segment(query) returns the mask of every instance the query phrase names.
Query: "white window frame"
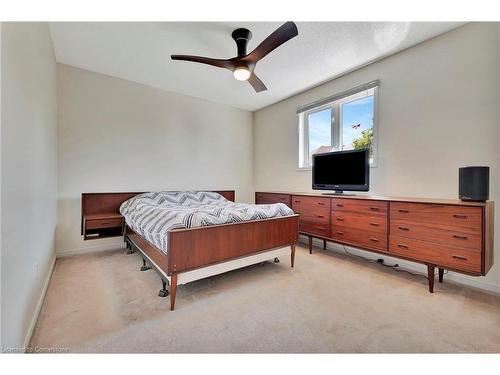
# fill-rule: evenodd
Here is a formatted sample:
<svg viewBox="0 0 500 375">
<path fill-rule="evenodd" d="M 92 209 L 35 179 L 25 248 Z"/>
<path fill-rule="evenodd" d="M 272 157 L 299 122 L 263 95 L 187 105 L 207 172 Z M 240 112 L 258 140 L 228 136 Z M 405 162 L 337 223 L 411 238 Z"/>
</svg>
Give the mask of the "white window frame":
<svg viewBox="0 0 500 375">
<path fill-rule="evenodd" d="M 319 106 L 303 112 L 299 113 L 298 130 L 298 170 L 311 170 L 311 161 L 309 155 L 309 126 L 308 121 L 311 114 L 330 108 L 331 110 L 331 143 L 333 151 L 341 151 L 342 132 L 343 128 L 342 119 L 342 105 L 360 99 L 367 96 L 366 91 L 373 90 L 374 102 L 373 127 L 373 138 L 372 145 L 373 155 L 370 167 L 378 167 L 378 86 L 369 89 L 365 89 L 345 97 Z"/>
</svg>

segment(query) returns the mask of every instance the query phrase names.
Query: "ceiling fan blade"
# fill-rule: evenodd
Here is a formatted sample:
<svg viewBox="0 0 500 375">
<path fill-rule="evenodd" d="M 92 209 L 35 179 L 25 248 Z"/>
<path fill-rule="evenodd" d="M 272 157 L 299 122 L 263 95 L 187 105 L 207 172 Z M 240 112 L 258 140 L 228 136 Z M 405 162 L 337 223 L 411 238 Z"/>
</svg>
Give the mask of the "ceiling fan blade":
<svg viewBox="0 0 500 375">
<path fill-rule="evenodd" d="M 261 80 L 252 72 L 248 80 L 248 81 L 252 86 L 257 93 L 263 91 L 267 90 L 267 88 Z"/>
<path fill-rule="evenodd" d="M 296 26 L 294 22 L 288 22 L 285 23 L 276 30 L 271 34 L 262 42 L 249 54 L 243 58 L 243 60 L 250 61 L 255 63 L 264 57 L 272 51 L 284 43 L 298 35 L 298 31 Z"/>
<path fill-rule="evenodd" d="M 234 62 L 230 60 L 218 59 L 209 58 L 200 56 L 182 55 L 171 55 L 171 60 L 179 60 L 200 63 L 205 64 L 217 67 L 229 69 L 233 70 L 234 66 Z"/>
</svg>

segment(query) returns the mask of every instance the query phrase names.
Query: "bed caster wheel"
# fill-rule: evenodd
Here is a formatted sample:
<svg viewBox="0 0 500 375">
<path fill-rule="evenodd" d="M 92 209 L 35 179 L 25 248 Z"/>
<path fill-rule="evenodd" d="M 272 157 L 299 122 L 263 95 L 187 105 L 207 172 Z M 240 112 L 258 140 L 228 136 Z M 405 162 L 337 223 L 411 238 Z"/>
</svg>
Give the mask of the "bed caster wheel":
<svg viewBox="0 0 500 375">
<path fill-rule="evenodd" d="M 278 258 L 274 258 L 274 263 L 279 263 L 280 262 Z"/>
<path fill-rule="evenodd" d="M 127 246 L 128 244 L 127 249 L 128 249 L 126 253 L 128 254 L 132 254 L 136 252 L 135 251 L 131 243 L 129 242 L 127 242 Z"/>
<path fill-rule="evenodd" d="M 146 271 L 152 268 L 148 266 L 147 265 L 146 261 L 143 257 L 142 261 L 143 259 L 143 265 L 140 269 L 140 271 Z M 164 287 L 163 289 L 165 289 Z"/>
<path fill-rule="evenodd" d="M 169 295 L 169 291 L 165 288 L 167 288 L 167 281 L 166 281 L 162 279 L 161 281 L 162 283 L 162 288 L 159 292 L 159 297 L 167 297 Z"/>
</svg>

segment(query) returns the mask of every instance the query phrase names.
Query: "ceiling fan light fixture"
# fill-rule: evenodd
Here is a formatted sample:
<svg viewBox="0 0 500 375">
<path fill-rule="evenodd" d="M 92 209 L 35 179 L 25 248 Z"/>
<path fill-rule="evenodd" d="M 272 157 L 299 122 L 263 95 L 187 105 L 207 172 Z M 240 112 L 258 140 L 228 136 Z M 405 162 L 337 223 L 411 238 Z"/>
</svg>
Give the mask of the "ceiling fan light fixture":
<svg viewBox="0 0 500 375">
<path fill-rule="evenodd" d="M 250 70 L 246 67 L 238 67 L 234 69 L 233 74 L 235 79 L 240 81 L 244 81 L 248 80 L 251 74 Z"/>
</svg>

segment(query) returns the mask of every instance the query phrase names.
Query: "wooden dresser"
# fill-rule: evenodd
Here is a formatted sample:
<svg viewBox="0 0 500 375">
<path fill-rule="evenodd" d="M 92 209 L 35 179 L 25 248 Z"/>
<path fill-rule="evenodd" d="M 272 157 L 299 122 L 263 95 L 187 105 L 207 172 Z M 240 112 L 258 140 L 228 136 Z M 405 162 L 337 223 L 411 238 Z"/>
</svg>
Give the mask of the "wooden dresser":
<svg viewBox="0 0 500 375">
<path fill-rule="evenodd" d="M 429 289 L 433 293 L 435 268 L 439 269 L 439 281 L 442 282 L 445 269 L 476 276 L 486 275 L 493 263 L 493 202 L 464 202 L 457 200 L 445 200 L 414 198 L 397 198 L 366 196 L 329 196 L 316 193 L 270 192 L 257 192 L 255 198 L 256 204 L 275 203 L 285 203 L 299 214 L 299 233 L 309 236 L 309 250 L 312 254 L 312 237 L 323 239 L 323 245 L 326 249 L 326 242 L 331 241 L 408 260 L 426 264 L 428 269 Z"/>
</svg>

